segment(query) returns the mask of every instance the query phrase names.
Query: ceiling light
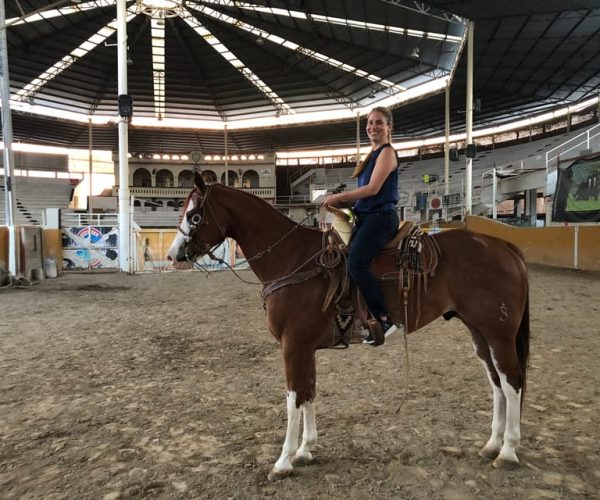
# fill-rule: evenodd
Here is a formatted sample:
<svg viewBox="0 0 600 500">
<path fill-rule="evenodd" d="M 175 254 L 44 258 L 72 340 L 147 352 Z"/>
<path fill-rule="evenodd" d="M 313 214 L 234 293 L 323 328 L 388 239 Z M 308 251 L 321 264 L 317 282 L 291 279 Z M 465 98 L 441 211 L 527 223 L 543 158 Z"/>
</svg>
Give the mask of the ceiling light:
<svg viewBox="0 0 600 500">
<path fill-rule="evenodd" d="M 143 13 L 155 19 L 157 19 L 164 24 L 164 18 L 179 16 L 183 11 L 183 6 L 184 0 L 136 0 L 136 2 L 138 13 Z"/>
</svg>

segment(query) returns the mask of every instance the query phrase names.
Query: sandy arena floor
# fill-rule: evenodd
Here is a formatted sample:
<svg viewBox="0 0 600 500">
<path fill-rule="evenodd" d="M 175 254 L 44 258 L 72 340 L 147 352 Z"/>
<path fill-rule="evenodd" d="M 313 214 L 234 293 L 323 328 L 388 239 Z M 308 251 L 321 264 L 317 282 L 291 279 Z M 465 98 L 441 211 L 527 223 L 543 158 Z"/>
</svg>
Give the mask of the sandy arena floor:
<svg viewBox="0 0 600 500">
<path fill-rule="evenodd" d="M 395 413 L 404 391 L 404 353 L 401 335 L 377 349 L 357 344 L 346 351 L 323 351 L 318 354 L 317 444 L 315 461 L 280 483 L 269 483 L 266 475 L 279 454 L 285 431 L 285 384 L 280 349 L 266 330 L 258 287 L 241 284 L 231 273 L 217 273 L 207 279 L 197 271 L 130 276 L 118 274 L 71 274 L 24 289 L 0 289 L 0 498 L 55 499 L 180 498 L 231 499 L 275 498 L 288 499 L 342 499 L 597 498 L 600 484 L 600 274 L 535 267 L 530 268 L 532 341 L 528 389 L 524 409 L 520 455 L 523 465 L 517 472 L 497 470 L 476 454 L 488 437 L 491 418 L 491 392 L 482 366 L 473 353 L 470 336 L 458 320 L 436 322 L 409 337 L 411 361 L 410 393 L 399 415 Z"/>
</svg>

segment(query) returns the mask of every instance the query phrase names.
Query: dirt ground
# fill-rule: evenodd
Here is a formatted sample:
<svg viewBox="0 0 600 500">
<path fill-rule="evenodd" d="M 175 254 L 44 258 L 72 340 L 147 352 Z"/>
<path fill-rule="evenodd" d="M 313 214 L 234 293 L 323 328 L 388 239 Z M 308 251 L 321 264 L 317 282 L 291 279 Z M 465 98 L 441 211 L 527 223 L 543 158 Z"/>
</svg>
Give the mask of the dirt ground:
<svg viewBox="0 0 600 500">
<path fill-rule="evenodd" d="M 399 414 L 394 413 L 403 396 L 405 359 L 402 336 L 393 337 L 381 348 L 357 345 L 343 351 L 318 352 L 317 444 L 314 463 L 295 469 L 293 475 L 280 483 L 268 483 L 267 474 L 278 456 L 285 434 L 285 385 L 280 348 L 267 332 L 258 287 L 242 284 L 230 273 L 216 273 L 209 278 L 195 271 L 130 276 L 119 274 L 70 274 L 23 289 L 0 289 L 0 497 L 36 499 L 196 498 L 217 499 L 279 498 L 284 499 L 339 499 L 597 498 L 600 487 L 600 274 L 535 267 L 530 268 L 532 342 L 528 388 L 522 425 L 521 468 L 515 471 L 496 470 L 476 453 L 488 438 L 491 419 L 491 392 L 482 366 L 474 354 L 469 334 L 458 320 L 436 322 L 409 337 L 411 372 L 409 397 Z"/>
</svg>

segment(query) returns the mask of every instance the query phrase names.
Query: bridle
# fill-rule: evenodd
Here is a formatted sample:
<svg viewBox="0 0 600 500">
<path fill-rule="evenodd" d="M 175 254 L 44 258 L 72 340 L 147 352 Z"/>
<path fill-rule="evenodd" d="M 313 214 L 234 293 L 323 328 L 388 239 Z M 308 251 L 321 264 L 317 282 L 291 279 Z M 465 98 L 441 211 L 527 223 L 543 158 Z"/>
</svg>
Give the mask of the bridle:
<svg viewBox="0 0 600 500">
<path fill-rule="evenodd" d="M 190 254 L 189 249 L 196 233 L 200 227 L 210 225 L 206 214 L 207 207 L 213 217 L 214 221 L 224 239 L 226 236 L 225 231 L 219 222 L 208 200 L 213 188 L 213 184 L 207 184 L 207 188 L 205 193 L 199 198 L 198 212 L 193 214 L 191 218 L 188 220 L 189 230 L 186 232 L 181 226 L 181 222 L 177 227 L 177 229 L 183 236 L 185 244 L 185 255 L 187 260 L 190 261 L 194 260 L 195 256 Z M 199 249 L 201 254 L 207 254 L 211 257 L 211 244 L 204 244 L 203 248 Z M 194 190 L 198 193 L 200 190 L 196 187 Z"/>
</svg>

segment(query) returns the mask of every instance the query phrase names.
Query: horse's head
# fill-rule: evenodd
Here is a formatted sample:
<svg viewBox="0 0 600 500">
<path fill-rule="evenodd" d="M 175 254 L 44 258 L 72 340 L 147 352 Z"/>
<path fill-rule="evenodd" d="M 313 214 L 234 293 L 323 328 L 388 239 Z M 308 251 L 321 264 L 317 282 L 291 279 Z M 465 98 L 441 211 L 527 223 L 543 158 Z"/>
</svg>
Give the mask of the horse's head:
<svg viewBox="0 0 600 500">
<path fill-rule="evenodd" d="M 213 207 L 210 203 L 211 194 L 213 186 L 206 183 L 199 173 L 194 172 L 194 188 L 184 204 L 182 217 L 174 240 L 167 254 L 168 258 L 174 262 L 191 261 L 207 253 L 210 249 L 219 244 L 225 239 L 225 231 L 218 221 Z"/>
</svg>

